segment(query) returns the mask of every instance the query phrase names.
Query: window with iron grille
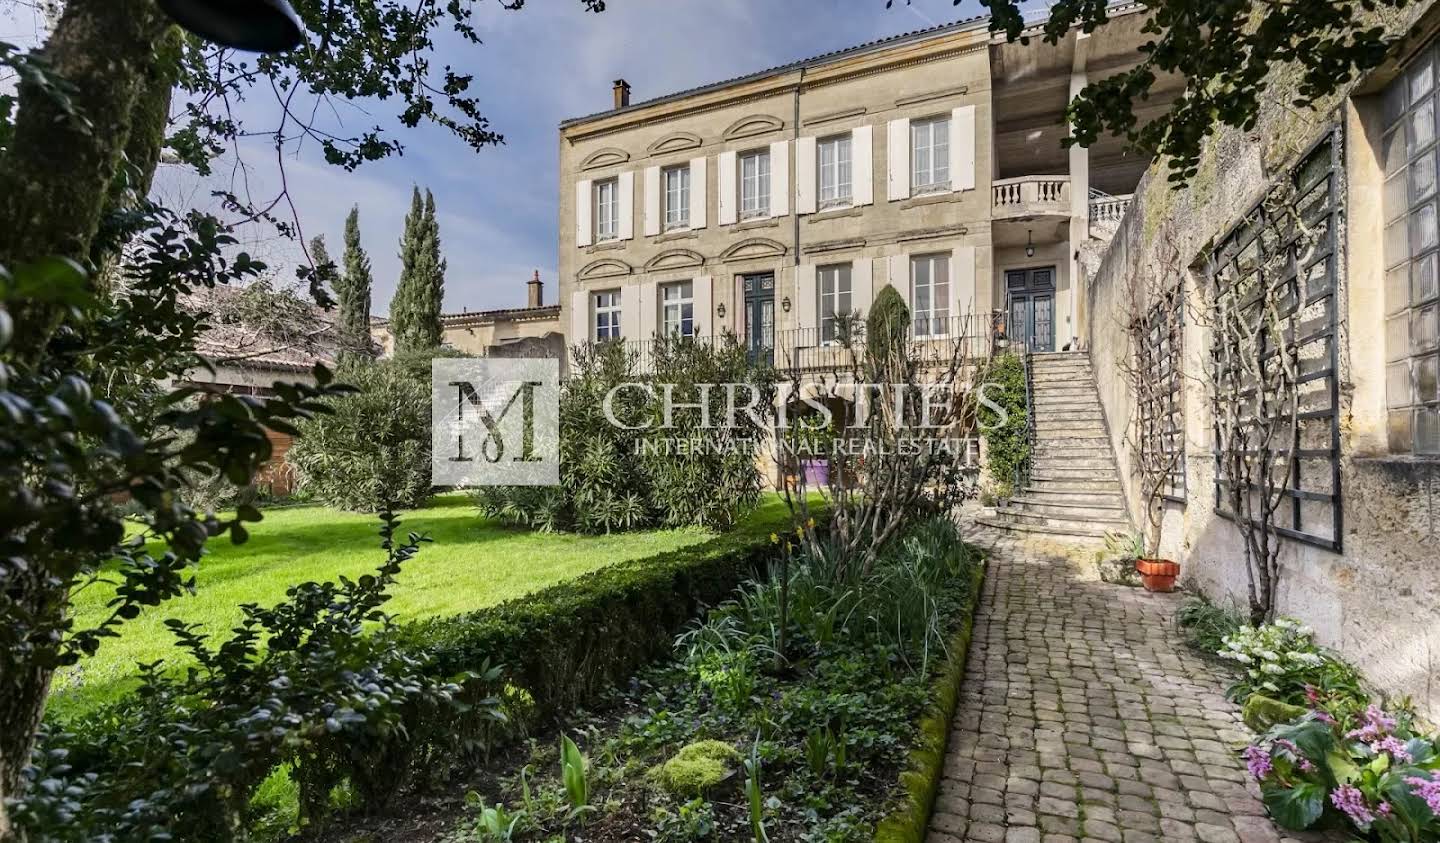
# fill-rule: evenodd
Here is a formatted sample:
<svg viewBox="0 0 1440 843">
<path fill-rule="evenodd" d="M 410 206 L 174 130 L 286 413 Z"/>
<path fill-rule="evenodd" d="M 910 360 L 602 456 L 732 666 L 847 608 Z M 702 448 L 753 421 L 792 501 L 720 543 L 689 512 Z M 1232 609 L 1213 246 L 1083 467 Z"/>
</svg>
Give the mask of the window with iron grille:
<svg viewBox="0 0 1440 843">
<path fill-rule="evenodd" d="M 849 264 L 820 267 L 818 271 L 819 310 L 821 321 L 821 341 L 828 344 L 839 340 L 839 323 L 836 317 L 843 317 L 852 313 L 852 270 Z"/>
<path fill-rule="evenodd" d="M 662 326 L 664 334 L 688 338 L 695 337 L 693 285 L 691 281 L 677 282 L 662 286 Z"/>
<path fill-rule="evenodd" d="M 1160 498 L 1183 504 L 1187 495 L 1181 354 L 1183 346 L 1183 284 L 1173 287 L 1162 295 L 1136 327 L 1137 367 L 1141 375 L 1137 380 L 1137 400 L 1141 438 L 1139 460 L 1145 479 L 1147 496 L 1153 488 Z"/>
<path fill-rule="evenodd" d="M 914 336 L 919 337 L 943 337 L 949 333 L 950 303 L 950 256 L 946 254 L 916 256 L 911 259 L 911 295 Z"/>
<path fill-rule="evenodd" d="M 1384 92 L 1383 164 L 1386 176 L 1383 205 L 1385 221 L 1384 251 L 1386 268 L 1386 384 L 1389 442 L 1392 453 L 1440 456 L 1440 305 L 1440 268 L 1436 268 L 1440 242 L 1437 213 L 1436 76 L 1437 46 L 1430 46 Z"/>
<path fill-rule="evenodd" d="M 1340 180 L 1343 137 L 1338 128 L 1320 141 L 1291 174 L 1289 183 L 1277 187 L 1220 241 L 1210 256 L 1211 314 L 1225 306 L 1256 340 L 1260 352 L 1245 356 L 1244 365 L 1224 363 L 1237 357 L 1223 349 L 1224 332 L 1212 330 L 1211 365 L 1218 392 L 1252 398 L 1258 394 L 1256 372 L 1273 377 L 1279 365 L 1294 373 L 1284 394 L 1271 404 L 1282 407 L 1287 432 L 1294 408 L 1294 442 L 1262 445 L 1282 469 L 1289 463 L 1271 525 L 1277 535 L 1339 552 L 1342 542 L 1338 364 L 1336 340 L 1337 310 L 1337 219 L 1342 210 Z M 1220 397 L 1216 395 L 1216 511 L 1234 520 L 1219 427 Z M 1258 435 L 1234 450 L 1258 464 Z M 1259 493 L 1252 482 L 1240 491 L 1254 501 Z M 1255 413 L 1241 430 L 1255 430 Z"/>
</svg>

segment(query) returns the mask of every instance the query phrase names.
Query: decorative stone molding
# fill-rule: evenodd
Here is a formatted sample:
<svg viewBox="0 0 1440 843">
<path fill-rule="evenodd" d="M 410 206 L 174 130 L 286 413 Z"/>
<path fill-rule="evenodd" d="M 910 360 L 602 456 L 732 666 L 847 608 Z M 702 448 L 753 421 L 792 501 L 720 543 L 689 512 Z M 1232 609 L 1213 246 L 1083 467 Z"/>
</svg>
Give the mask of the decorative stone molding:
<svg viewBox="0 0 1440 843">
<path fill-rule="evenodd" d="M 789 251 L 783 243 L 767 238 L 750 238 L 734 244 L 721 253 L 721 259 L 725 261 L 783 257 Z"/>
<path fill-rule="evenodd" d="M 612 166 L 628 162 L 631 154 L 618 148 L 608 147 L 596 151 L 587 156 L 579 165 L 581 170 L 589 170 Z"/>
<path fill-rule="evenodd" d="M 785 126 L 784 121 L 772 116 L 759 114 L 744 117 L 731 124 L 724 132 L 723 138 L 727 140 L 741 139 L 783 130 Z"/>
<path fill-rule="evenodd" d="M 704 266 L 705 262 L 704 256 L 697 252 L 685 249 L 674 249 L 660 253 L 648 261 L 643 268 L 648 272 L 652 272 L 673 269 Z"/>
<path fill-rule="evenodd" d="M 661 138 L 649 146 L 647 150 L 649 156 L 654 157 L 685 150 L 698 148 L 703 145 L 703 139 L 694 133 L 686 132 L 674 132 Z"/>
<path fill-rule="evenodd" d="M 601 258 L 588 264 L 577 273 L 578 279 L 582 281 L 626 276 L 634 274 L 634 268 L 626 262 L 613 258 Z"/>
</svg>

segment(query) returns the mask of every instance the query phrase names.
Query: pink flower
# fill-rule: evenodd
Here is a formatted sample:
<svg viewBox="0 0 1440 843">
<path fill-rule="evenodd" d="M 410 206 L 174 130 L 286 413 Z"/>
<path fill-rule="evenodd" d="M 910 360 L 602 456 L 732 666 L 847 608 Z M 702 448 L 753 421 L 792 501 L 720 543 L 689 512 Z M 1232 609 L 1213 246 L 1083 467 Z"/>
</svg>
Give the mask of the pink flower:
<svg viewBox="0 0 1440 843">
<path fill-rule="evenodd" d="M 1369 742 L 1377 740 L 1394 729 L 1397 721 L 1393 718 L 1387 716 L 1377 706 L 1373 705 L 1368 706 L 1363 716 L 1364 722 L 1363 726 L 1348 733 L 1347 738 Z"/>
<path fill-rule="evenodd" d="M 1248 770 L 1255 779 L 1262 780 L 1273 771 L 1273 765 L 1270 753 L 1258 746 L 1250 746 L 1244 750 L 1243 755 Z"/>
<path fill-rule="evenodd" d="M 1409 763 L 1413 761 L 1413 756 L 1407 751 L 1405 743 L 1396 737 L 1389 736 L 1371 744 L 1371 749 L 1378 753 L 1387 753 L 1400 762 Z"/>
<path fill-rule="evenodd" d="M 1432 813 L 1440 817 L 1440 774 L 1432 774 L 1432 778 L 1428 779 L 1418 776 L 1405 778 L 1404 782 L 1414 787 L 1413 795 L 1425 801 Z"/>
<path fill-rule="evenodd" d="M 1365 828 L 1375 821 L 1375 815 L 1369 808 L 1362 792 L 1352 785 L 1347 784 L 1339 787 L 1331 793 L 1332 804 L 1347 815 L 1356 825 Z"/>
</svg>

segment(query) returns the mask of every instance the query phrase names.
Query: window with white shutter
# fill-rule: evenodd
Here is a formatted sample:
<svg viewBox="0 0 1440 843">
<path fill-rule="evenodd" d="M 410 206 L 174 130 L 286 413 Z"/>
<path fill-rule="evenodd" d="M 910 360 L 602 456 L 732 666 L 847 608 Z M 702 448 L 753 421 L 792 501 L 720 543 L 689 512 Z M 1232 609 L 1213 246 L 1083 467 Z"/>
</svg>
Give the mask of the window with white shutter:
<svg viewBox="0 0 1440 843">
<path fill-rule="evenodd" d="M 937 337 L 947 335 L 950 315 L 950 256 L 946 254 L 915 256 L 911 260 L 911 306 L 914 319 L 914 332 L 916 337 Z"/>
<path fill-rule="evenodd" d="M 665 230 L 684 229 L 690 226 L 690 165 L 679 166 L 668 168 L 663 171 L 663 209 Z"/>
<path fill-rule="evenodd" d="M 823 266 L 818 269 L 818 311 L 820 318 L 821 342 L 825 344 L 836 343 L 839 337 L 838 318 L 847 316 L 853 312 L 852 293 L 852 267 L 848 264 Z"/>
<path fill-rule="evenodd" d="M 593 186 L 594 218 L 594 240 L 599 241 L 617 240 L 620 236 L 619 227 L 620 210 L 618 178 L 595 182 Z"/>
<path fill-rule="evenodd" d="M 616 340 L 622 338 L 621 316 L 622 318 L 621 293 L 617 290 L 597 292 L 594 296 L 594 335 L 596 341 Z"/>
<path fill-rule="evenodd" d="M 951 121 L 948 117 L 913 121 L 910 125 L 911 132 L 912 194 L 917 195 L 951 190 L 950 158 L 950 135 Z"/>
<path fill-rule="evenodd" d="M 763 218 L 770 216 L 771 182 L 771 160 L 769 148 L 745 153 L 739 157 L 740 218 L 745 219 Z"/>
<path fill-rule="evenodd" d="M 662 289 L 661 328 L 664 334 L 689 338 L 695 336 L 694 315 L 694 286 L 692 280 L 663 285 Z"/>
<path fill-rule="evenodd" d="M 818 198 L 821 209 L 852 204 L 853 188 L 852 137 L 849 133 L 820 140 L 817 145 Z"/>
</svg>

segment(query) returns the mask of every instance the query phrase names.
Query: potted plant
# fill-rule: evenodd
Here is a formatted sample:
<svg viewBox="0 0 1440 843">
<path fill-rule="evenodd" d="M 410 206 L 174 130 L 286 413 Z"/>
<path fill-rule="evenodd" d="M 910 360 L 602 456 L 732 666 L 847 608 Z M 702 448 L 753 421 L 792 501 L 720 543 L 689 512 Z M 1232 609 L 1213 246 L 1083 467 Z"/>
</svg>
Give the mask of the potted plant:
<svg viewBox="0 0 1440 843">
<path fill-rule="evenodd" d="M 1136 560 L 1135 564 L 1143 585 L 1148 592 L 1167 593 L 1174 590 L 1176 580 L 1180 571 L 1179 564 L 1170 560 L 1160 559 L 1142 558 Z"/>
</svg>

